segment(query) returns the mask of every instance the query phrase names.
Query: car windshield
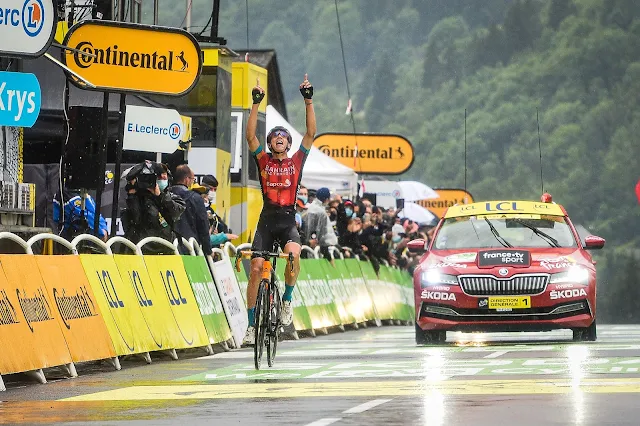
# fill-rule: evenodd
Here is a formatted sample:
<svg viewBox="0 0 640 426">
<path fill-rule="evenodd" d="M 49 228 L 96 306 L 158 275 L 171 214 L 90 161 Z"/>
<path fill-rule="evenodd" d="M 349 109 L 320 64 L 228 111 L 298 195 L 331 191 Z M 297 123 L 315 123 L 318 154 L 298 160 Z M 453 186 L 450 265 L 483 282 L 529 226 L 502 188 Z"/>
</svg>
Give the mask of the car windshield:
<svg viewBox="0 0 640 426">
<path fill-rule="evenodd" d="M 459 217 L 446 219 L 435 238 L 433 248 L 443 250 L 469 248 L 485 248 L 520 247 L 533 248 L 566 247 L 577 247 L 576 242 L 570 227 L 562 216 L 531 215 L 521 214 L 511 214 L 507 215 L 486 215 Z"/>
</svg>

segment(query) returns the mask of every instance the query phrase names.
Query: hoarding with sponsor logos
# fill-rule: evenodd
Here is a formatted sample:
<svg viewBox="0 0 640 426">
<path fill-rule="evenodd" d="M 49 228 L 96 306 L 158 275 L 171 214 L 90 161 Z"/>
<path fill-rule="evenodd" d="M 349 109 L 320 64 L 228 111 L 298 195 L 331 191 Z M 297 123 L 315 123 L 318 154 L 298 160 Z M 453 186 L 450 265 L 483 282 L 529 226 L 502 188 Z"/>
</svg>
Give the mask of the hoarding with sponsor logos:
<svg viewBox="0 0 640 426">
<path fill-rule="evenodd" d="M 55 35 L 57 14 L 52 0 L 3 0 L 0 9 L 0 56 L 31 58 L 38 57 L 45 53 L 51 44 Z"/>
<path fill-rule="evenodd" d="M 176 110 L 159 108 L 144 107 L 128 105 L 126 107 L 125 122 L 123 144 L 123 149 L 128 150 L 134 150 L 147 152 L 174 153 L 179 147 L 179 142 L 184 141 L 189 132 L 187 130 L 180 115 Z"/>
<path fill-rule="evenodd" d="M 30 73 L 0 72 L 0 126 L 32 127 L 35 123 L 39 115 L 41 107 L 41 90 L 39 82 L 35 75 Z"/>
<path fill-rule="evenodd" d="M 315 138 L 314 146 L 322 152 L 335 160 L 359 173 L 365 173 L 383 175 L 391 175 L 402 174 L 410 168 L 414 159 L 413 147 L 407 139 L 399 135 L 381 134 L 358 134 L 324 133 Z"/>
<path fill-rule="evenodd" d="M 191 34 L 179 29 L 109 21 L 85 21 L 73 26 L 65 36 L 64 45 L 88 54 L 86 56 L 78 52 L 66 52 L 64 59 L 65 65 L 97 87 L 93 90 L 161 94 L 172 96 L 181 96 L 191 91 L 197 82 L 202 68 L 202 55 L 198 43 Z M 69 74 L 70 81 L 82 88 L 88 88 Z"/>
<path fill-rule="evenodd" d="M 467 191 L 460 189 L 433 189 L 440 196 L 437 198 L 420 200 L 416 203 L 424 207 L 439 217 L 443 216 L 448 208 L 454 206 L 454 205 L 469 204 L 474 202 L 472 195 Z"/>
</svg>

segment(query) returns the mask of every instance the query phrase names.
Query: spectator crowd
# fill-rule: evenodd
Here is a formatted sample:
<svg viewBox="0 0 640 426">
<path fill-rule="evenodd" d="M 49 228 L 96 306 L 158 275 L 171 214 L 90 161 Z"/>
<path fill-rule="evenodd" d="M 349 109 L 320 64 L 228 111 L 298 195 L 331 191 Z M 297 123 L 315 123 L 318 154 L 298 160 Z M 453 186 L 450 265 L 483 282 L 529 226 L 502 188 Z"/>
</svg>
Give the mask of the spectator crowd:
<svg viewBox="0 0 640 426">
<path fill-rule="evenodd" d="M 366 197 L 355 200 L 343 199 L 340 195 L 333 193 L 325 187 L 312 192 L 302 185 L 298 191 L 296 203 L 296 222 L 302 243 L 331 261 L 336 256 L 352 257 L 371 262 L 377 273 L 382 262 L 412 271 L 420 258 L 407 250 L 407 242 L 417 238 L 430 240 L 433 229 L 432 224 L 419 224 L 407 218 L 402 218 L 395 209 L 376 206 Z M 121 213 L 125 237 L 136 244 L 147 236 L 159 237 L 171 242 L 194 238 L 206 254 L 211 254 L 214 247 L 219 247 L 227 242 L 238 238 L 214 211 L 218 182 L 214 176 L 208 174 L 198 183 L 193 171 L 186 165 L 179 165 L 172 176 L 167 165 L 146 160 L 126 171 L 123 176 L 126 181 L 126 207 Z M 85 211 L 80 210 L 81 203 L 79 195 L 65 194 L 64 213 L 58 201 L 54 199 L 54 212 L 60 227 L 60 234 L 69 239 L 80 233 L 93 232 L 94 202 L 89 196 L 84 204 Z M 167 250 L 160 244 L 149 243 L 145 248 L 146 253 L 161 253 Z M 105 221 L 100 217 L 100 235 L 105 241 L 108 237 Z M 187 247 L 179 244 L 179 250 L 186 255 Z M 313 256 L 307 251 L 303 250 L 302 257 Z"/>
</svg>

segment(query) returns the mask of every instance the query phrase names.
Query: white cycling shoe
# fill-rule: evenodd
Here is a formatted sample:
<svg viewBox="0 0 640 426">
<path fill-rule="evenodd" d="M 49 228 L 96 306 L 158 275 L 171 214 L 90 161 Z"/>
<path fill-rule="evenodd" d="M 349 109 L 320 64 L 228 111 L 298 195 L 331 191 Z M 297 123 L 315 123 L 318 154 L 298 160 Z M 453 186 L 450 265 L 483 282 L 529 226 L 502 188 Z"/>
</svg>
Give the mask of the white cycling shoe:
<svg viewBox="0 0 640 426">
<path fill-rule="evenodd" d="M 253 326 L 249 326 L 243 339 L 242 343 L 242 347 L 249 346 L 254 346 L 255 344 L 255 327 Z"/>
<path fill-rule="evenodd" d="M 291 324 L 293 320 L 293 308 L 291 302 L 292 301 L 283 301 L 282 305 L 281 316 L 281 321 L 283 326 L 287 326 Z"/>
</svg>

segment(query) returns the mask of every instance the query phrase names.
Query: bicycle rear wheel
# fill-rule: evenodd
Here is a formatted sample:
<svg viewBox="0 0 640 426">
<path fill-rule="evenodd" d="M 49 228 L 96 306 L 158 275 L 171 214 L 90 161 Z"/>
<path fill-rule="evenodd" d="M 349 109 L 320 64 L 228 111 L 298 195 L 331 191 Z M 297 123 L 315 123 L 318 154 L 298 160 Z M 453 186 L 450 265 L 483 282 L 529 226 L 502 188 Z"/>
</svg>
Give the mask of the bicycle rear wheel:
<svg viewBox="0 0 640 426">
<path fill-rule="evenodd" d="M 256 303 L 255 320 L 255 334 L 254 357 L 255 370 L 259 370 L 261 365 L 261 361 L 265 344 L 265 339 L 269 326 L 268 320 L 269 316 L 269 294 L 267 290 L 267 283 L 263 280 L 259 285 Z"/>
<path fill-rule="evenodd" d="M 267 358 L 269 367 L 272 367 L 274 363 L 281 326 L 281 313 L 282 301 L 278 284 L 272 279 L 271 289 L 270 293 L 272 298 L 271 300 L 269 328 L 269 332 L 267 338 Z"/>
</svg>

